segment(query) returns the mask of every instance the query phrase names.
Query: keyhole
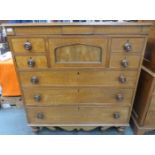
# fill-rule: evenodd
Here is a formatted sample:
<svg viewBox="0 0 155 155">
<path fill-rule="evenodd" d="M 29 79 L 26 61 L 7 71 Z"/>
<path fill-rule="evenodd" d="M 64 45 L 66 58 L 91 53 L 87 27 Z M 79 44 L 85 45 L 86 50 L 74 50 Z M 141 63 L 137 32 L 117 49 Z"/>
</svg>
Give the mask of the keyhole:
<svg viewBox="0 0 155 155">
<path fill-rule="evenodd" d="M 79 112 L 80 108 L 78 105 L 78 110 Z"/>
<path fill-rule="evenodd" d="M 80 72 L 77 72 L 77 75 L 80 75 Z"/>
</svg>

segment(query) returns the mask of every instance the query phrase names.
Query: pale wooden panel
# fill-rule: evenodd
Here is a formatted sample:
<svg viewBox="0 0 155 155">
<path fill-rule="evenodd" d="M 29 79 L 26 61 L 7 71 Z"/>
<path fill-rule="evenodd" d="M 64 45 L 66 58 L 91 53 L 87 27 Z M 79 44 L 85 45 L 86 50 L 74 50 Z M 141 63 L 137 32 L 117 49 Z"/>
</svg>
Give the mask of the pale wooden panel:
<svg viewBox="0 0 155 155">
<path fill-rule="evenodd" d="M 149 28 L 147 27 L 140 27 L 136 26 L 138 27 L 131 26 L 133 27 L 129 26 L 114 26 L 116 27 L 110 26 L 105 26 L 103 27 L 97 27 L 94 29 L 94 33 L 97 34 L 120 34 L 118 35 L 123 34 L 147 34 L 149 31 L 150 26 Z"/>
<path fill-rule="evenodd" d="M 95 29 L 91 26 L 82 26 L 84 27 L 77 26 L 68 26 L 70 27 L 66 26 L 63 26 L 62 29 L 62 34 L 92 34 L 94 30 Z"/>
<path fill-rule="evenodd" d="M 6 31 L 7 36 L 11 35 L 15 35 L 14 28 L 12 27 L 8 27 L 7 26 Z"/>
<path fill-rule="evenodd" d="M 93 46 L 84 45 L 80 44 L 75 44 L 73 45 L 67 45 L 62 47 L 58 47 L 55 51 L 56 63 L 101 63 L 102 59 L 102 52 L 101 48 Z"/>
<path fill-rule="evenodd" d="M 153 90 L 153 94 L 155 97 L 155 87 Z"/>
<path fill-rule="evenodd" d="M 79 107 L 79 108 L 72 106 L 64 106 L 58 107 L 59 106 L 54 106 L 52 107 L 26 107 L 27 111 L 29 123 L 34 124 L 60 124 L 58 125 L 63 124 L 111 124 L 124 123 L 128 123 L 128 115 L 129 109 L 127 108 L 115 108 L 99 107 L 95 106 Z M 44 118 L 42 119 L 38 119 L 37 116 L 38 113 L 42 113 L 44 116 Z M 120 118 L 116 119 L 114 117 L 114 113 L 116 113 L 116 112 L 120 113 Z"/>
<path fill-rule="evenodd" d="M 43 68 L 47 68 L 47 61 L 46 56 L 15 56 L 16 63 L 18 68 L 21 69 L 36 69 Z M 29 59 L 30 59 L 34 60 L 35 64 L 35 66 L 31 68 L 29 67 L 27 63 Z"/>
<path fill-rule="evenodd" d="M 148 112 L 148 113 L 145 120 L 145 126 L 155 127 L 155 112 L 153 111 L 152 111 Z"/>
<path fill-rule="evenodd" d="M 147 111 L 148 111 L 149 103 L 150 101 L 149 100 L 152 87 L 153 78 L 143 69 L 142 68 L 140 75 L 139 82 L 138 80 L 138 85 L 135 98 L 134 101 L 134 114 L 136 117 L 136 119 L 139 125 L 142 126 L 144 125 L 144 123 Z"/>
<path fill-rule="evenodd" d="M 128 62 L 128 67 L 125 68 L 128 69 L 138 69 L 140 64 L 141 57 L 138 55 L 131 55 L 130 53 L 130 55 L 122 53 L 113 53 L 111 54 L 110 63 L 110 68 L 120 68 L 120 69 L 124 68 L 121 64 L 122 60 L 127 60 Z"/>
<path fill-rule="evenodd" d="M 20 35 L 21 34 L 27 34 L 25 35 L 29 34 L 31 35 L 32 34 L 38 34 L 36 35 L 41 34 L 61 34 L 61 27 L 56 27 L 52 26 L 54 27 L 17 27 L 19 28 L 15 27 L 14 29 L 15 33 Z"/>
<path fill-rule="evenodd" d="M 149 110 L 154 111 L 155 111 L 155 96 L 153 95 L 151 99 L 150 106 Z"/>
<path fill-rule="evenodd" d="M 92 70 L 86 71 L 88 70 L 67 71 L 69 70 L 63 71 L 58 70 L 56 71 L 43 71 L 25 72 L 21 72 L 19 73 L 21 81 L 22 86 L 34 86 L 34 84 L 31 84 L 30 80 L 32 76 L 36 76 L 39 80 L 38 84 L 35 85 L 42 86 L 86 86 L 84 85 L 93 86 L 111 86 L 131 87 L 135 87 L 136 80 L 137 76 L 137 71 L 106 71 L 102 70 L 96 71 L 97 70 Z M 123 74 L 126 78 L 127 79 L 126 83 L 120 83 L 119 80 L 118 81 L 120 75 L 122 75 Z"/>
<path fill-rule="evenodd" d="M 43 105 L 77 105 L 77 104 L 81 105 L 85 105 L 89 104 L 94 105 L 114 105 L 118 106 L 125 105 L 130 105 L 132 100 L 133 93 L 133 89 L 123 89 L 103 88 L 47 88 L 42 88 L 44 87 L 37 89 L 38 88 L 29 87 L 31 88 L 27 88 L 23 89 L 24 97 L 26 105 L 34 105 L 38 106 Z M 122 94 L 124 98 L 122 101 L 118 101 L 116 98 L 117 93 L 118 94 Z M 36 95 L 40 95 L 41 96 L 41 100 L 38 102 L 34 100 L 34 96 Z"/>
<path fill-rule="evenodd" d="M 18 52 L 20 53 L 25 52 L 29 53 L 34 52 L 45 52 L 45 43 L 43 38 L 35 38 L 27 37 L 21 38 L 17 37 L 19 38 L 12 38 L 11 40 L 13 51 L 14 52 Z M 26 42 L 29 41 L 32 45 L 32 49 L 30 50 L 25 50 L 24 47 L 24 43 Z"/>
<path fill-rule="evenodd" d="M 112 40 L 111 51 L 114 52 L 120 52 L 131 53 L 138 52 L 142 52 L 145 44 L 145 38 L 129 38 L 123 37 L 125 38 L 113 38 Z M 127 41 L 128 42 L 131 44 L 132 48 L 133 49 L 129 52 L 126 52 L 124 49 L 124 45 Z"/>
<path fill-rule="evenodd" d="M 90 26 L 82 26 L 84 27 L 78 26 L 61 26 L 54 27 L 54 26 L 52 27 L 15 27 L 13 32 L 17 34 L 17 35 L 26 34 L 147 34 L 149 32 L 150 28 L 151 27 L 142 27 L 144 28 L 137 26 L 131 26 L 133 27 L 125 26 L 115 26 L 115 28 L 112 26 L 94 26 L 96 27 Z M 12 33 L 9 33 L 7 32 L 8 35 L 12 35 Z"/>
<path fill-rule="evenodd" d="M 106 61 L 109 61 L 107 60 L 108 50 L 107 52 L 108 41 L 106 37 L 94 35 L 89 35 L 89 38 L 87 35 L 79 36 L 74 35 L 72 36 L 53 37 L 49 39 L 49 44 L 50 58 L 52 67 L 105 67 Z"/>
</svg>

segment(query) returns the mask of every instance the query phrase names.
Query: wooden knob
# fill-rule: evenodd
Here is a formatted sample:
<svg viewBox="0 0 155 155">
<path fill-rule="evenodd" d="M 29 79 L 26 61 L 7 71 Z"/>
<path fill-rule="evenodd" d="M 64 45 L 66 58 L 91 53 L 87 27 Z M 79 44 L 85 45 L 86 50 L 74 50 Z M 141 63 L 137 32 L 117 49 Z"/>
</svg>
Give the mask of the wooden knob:
<svg viewBox="0 0 155 155">
<path fill-rule="evenodd" d="M 27 62 L 28 66 L 32 68 L 33 67 L 35 66 L 35 62 L 31 57 Z"/>
<path fill-rule="evenodd" d="M 80 75 L 80 72 L 77 72 L 77 75 Z"/>
<path fill-rule="evenodd" d="M 121 62 L 122 67 L 127 68 L 129 64 L 127 59 L 123 59 Z"/>
<path fill-rule="evenodd" d="M 38 84 L 39 83 L 39 79 L 35 76 L 32 76 L 31 79 L 31 83 L 34 84 Z"/>
<path fill-rule="evenodd" d="M 31 50 L 32 48 L 32 44 L 28 41 L 24 43 L 24 49 L 27 50 Z"/>
<path fill-rule="evenodd" d="M 126 83 L 127 80 L 125 76 L 124 75 L 120 75 L 119 78 L 120 83 Z"/>
<path fill-rule="evenodd" d="M 115 112 L 113 115 L 114 119 L 119 119 L 120 117 L 120 113 L 119 112 Z"/>
<path fill-rule="evenodd" d="M 42 112 L 38 112 L 40 113 L 37 113 L 36 117 L 39 119 L 44 119 L 44 114 Z"/>
<path fill-rule="evenodd" d="M 41 95 L 35 95 L 34 98 L 35 101 L 39 102 L 41 99 Z"/>
<path fill-rule="evenodd" d="M 124 99 L 123 94 L 120 93 L 116 95 L 116 99 L 119 101 L 122 101 Z"/>
<path fill-rule="evenodd" d="M 127 41 L 124 45 L 124 49 L 126 52 L 130 52 L 132 49 L 132 45 L 128 42 Z"/>
</svg>

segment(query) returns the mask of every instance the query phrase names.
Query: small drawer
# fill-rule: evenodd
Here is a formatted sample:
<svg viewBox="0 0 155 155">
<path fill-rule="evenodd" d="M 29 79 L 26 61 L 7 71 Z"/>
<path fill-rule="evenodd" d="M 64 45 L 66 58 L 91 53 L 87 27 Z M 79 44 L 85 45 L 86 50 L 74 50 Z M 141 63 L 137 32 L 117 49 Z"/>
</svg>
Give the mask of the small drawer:
<svg viewBox="0 0 155 155">
<path fill-rule="evenodd" d="M 16 56 L 15 58 L 18 69 L 36 69 L 47 68 L 47 60 L 46 56 Z"/>
<path fill-rule="evenodd" d="M 138 53 L 142 52 L 145 44 L 145 38 L 114 38 L 112 39 L 111 50 L 113 52 L 121 52 L 130 53 L 134 53 L 134 52 Z"/>
<path fill-rule="evenodd" d="M 14 52 L 22 53 L 24 52 L 28 53 L 35 52 L 44 52 L 46 51 L 45 47 L 45 43 L 44 38 L 12 38 L 11 40 L 13 53 Z"/>
<path fill-rule="evenodd" d="M 141 57 L 137 55 L 126 55 L 122 53 L 114 53 L 111 55 L 110 62 L 110 68 L 118 68 L 123 69 L 121 68 L 130 69 L 138 69 L 138 68 L 140 64 Z"/>
<path fill-rule="evenodd" d="M 28 71 L 23 72 L 19 72 L 21 82 L 22 86 L 69 86 L 97 86 L 102 87 L 100 86 L 125 87 L 135 87 L 137 76 L 137 71 L 113 71 L 107 70 L 109 71 L 105 71 L 99 70 L 101 71 L 94 70 L 86 71 L 82 70 L 72 71 L 67 71 L 69 70 L 63 71 L 59 70 L 55 71 L 47 71 L 43 70 L 45 71 L 36 71 L 32 72 Z"/>
<path fill-rule="evenodd" d="M 38 89 L 36 88 L 30 87 L 32 88 L 25 88 L 23 89 L 24 97 L 26 105 L 33 105 L 38 106 L 43 105 L 41 106 L 47 105 L 45 106 L 52 105 L 75 105 L 79 104 L 82 105 L 89 105 L 87 104 L 96 105 L 109 105 L 120 106 L 125 105 L 123 106 L 130 105 L 132 101 L 133 91 L 133 89 L 124 89 L 106 88 L 78 88 L 80 87 L 74 88 L 53 88 L 43 87 Z"/>
<path fill-rule="evenodd" d="M 29 123 L 32 124 L 51 124 L 55 125 L 74 124 L 120 124 L 128 123 L 128 118 L 129 108 L 112 108 L 92 106 L 79 107 L 73 106 L 54 106 L 52 107 L 27 107 L 27 111 Z"/>
</svg>

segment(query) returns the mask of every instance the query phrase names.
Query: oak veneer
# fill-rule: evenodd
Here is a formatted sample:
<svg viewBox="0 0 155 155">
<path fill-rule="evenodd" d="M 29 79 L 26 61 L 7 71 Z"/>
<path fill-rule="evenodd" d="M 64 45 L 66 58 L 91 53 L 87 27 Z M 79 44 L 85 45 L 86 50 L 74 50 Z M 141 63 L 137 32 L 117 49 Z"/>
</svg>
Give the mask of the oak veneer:
<svg viewBox="0 0 155 155">
<path fill-rule="evenodd" d="M 137 90 L 135 99 L 133 108 L 132 119 L 132 125 L 134 128 L 135 134 L 143 134 L 147 131 L 154 130 L 155 128 L 155 98 L 154 94 L 155 86 L 155 73 L 154 73 L 150 70 L 147 68 L 143 66 L 141 71 L 140 78 L 138 85 L 138 89 Z"/>
<path fill-rule="evenodd" d="M 35 56 L 29 55 L 31 56 L 16 56 L 15 60 L 18 68 L 21 69 L 35 69 L 33 68 L 38 69 L 36 68 L 40 69 L 44 68 L 48 68 L 47 60 L 46 56 L 42 55 L 38 56 L 40 55 Z"/>
<path fill-rule="evenodd" d="M 54 24 L 20 24 L 2 25 L 6 28 L 9 44 L 13 54 L 20 83 L 24 98 L 27 116 L 29 125 L 36 128 L 45 126 L 55 130 L 54 126 L 76 128 L 80 129 L 83 128 L 91 129 L 100 126 L 104 129 L 113 126 L 119 126 L 123 127 L 128 125 L 130 117 L 141 66 L 148 34 L 151 24 L 143 23 L 98 23 L 100 24 L 93 23 L 63 24 L 58 23 Z"/>
<path fill-rule="evenodd" d="M 102 87 L 101 88 L 95 87 L 97 88 L 83 87 L 80 88 L 78 87 L 59 88 L 45 87 L 41 89 L 35 88 L 31 88 L 31 92 L 28 88 L 23 88 L 24 95 L 25 99 L 25 104 L 28 105 L 35 105 L 33 106 L 43 105 L 47 106 L 54 105 L 98 105 L 119 106 L 129 106 L 131 103 L 133 95 L 133 89 L 125 88 L 127 89 L 116 89 L 107 87 L 106 89 Z M 40 96 L 39 100 L 33 98 L 36 96 Z"/>
</svg>

